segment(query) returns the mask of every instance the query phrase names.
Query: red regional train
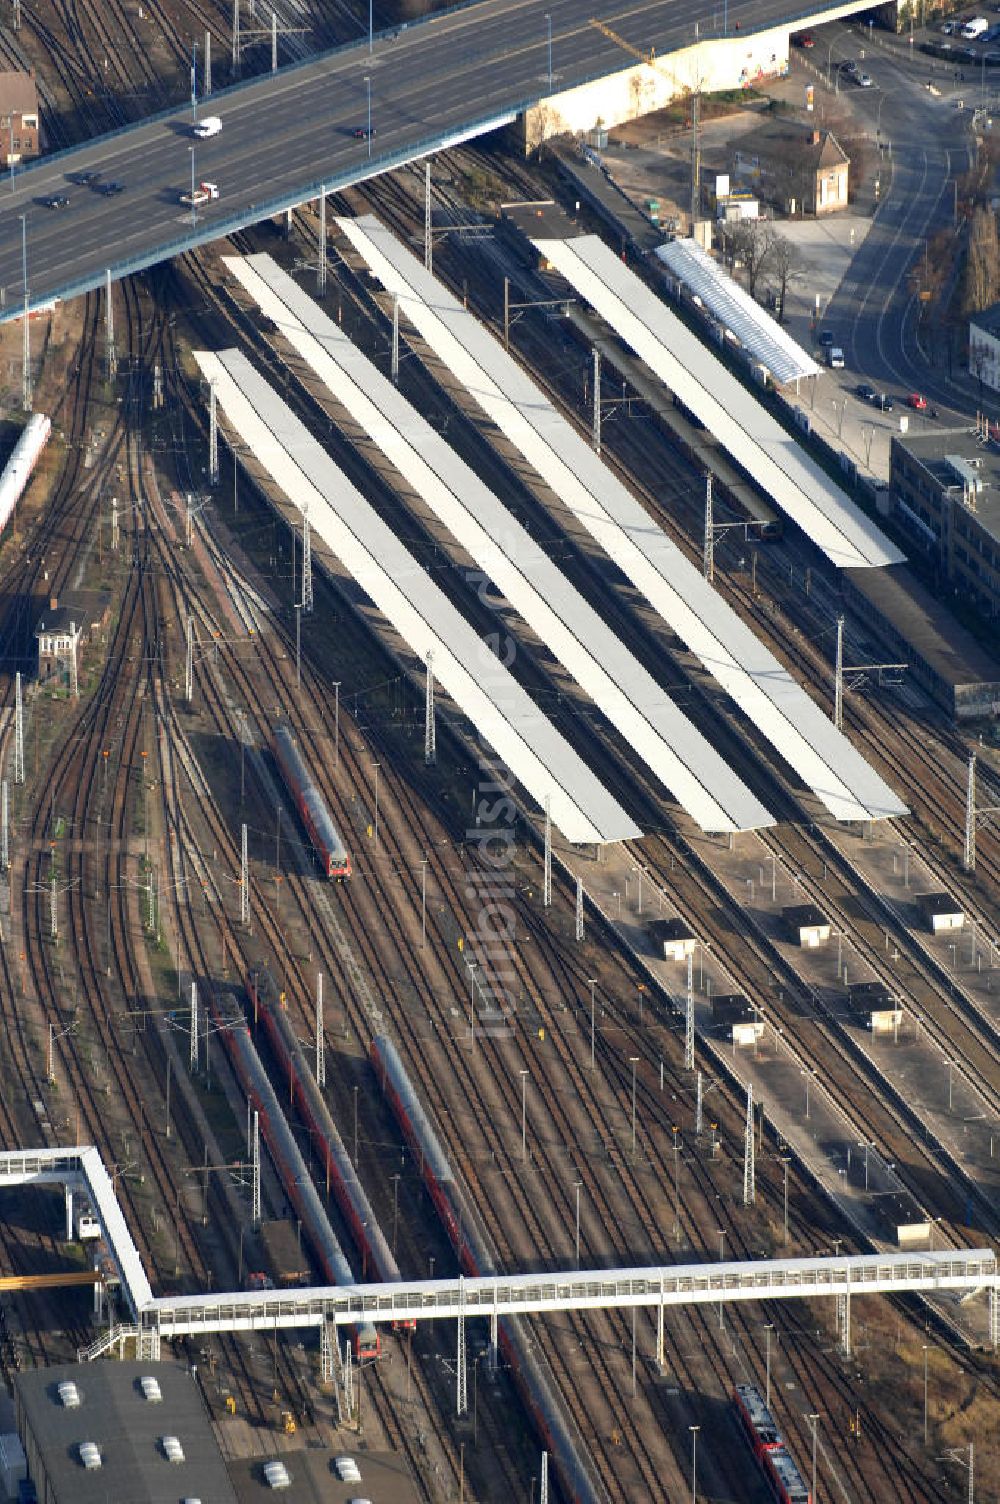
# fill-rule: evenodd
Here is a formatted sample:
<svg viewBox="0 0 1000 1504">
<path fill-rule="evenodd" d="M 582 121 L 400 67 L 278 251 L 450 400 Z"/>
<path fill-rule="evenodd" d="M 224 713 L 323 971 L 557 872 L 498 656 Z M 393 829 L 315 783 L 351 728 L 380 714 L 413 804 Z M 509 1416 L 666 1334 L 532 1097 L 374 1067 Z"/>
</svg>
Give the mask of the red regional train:
<svg viewBox="0 0 1000 1504">
<path fill-rule="evenodd" d="M 362 1282 L 370 1278 L 387 1283 L 401 1281 L 399 1268 L 353 1165 L 302 1047 L 289 1019 L 284 999 L 267 967 L 255 967 L 248 972 L 247 989 L 251 1001 L 254 1031 L 263 1024 L 272 1054 L 288 1084 L 291 1099 L 311 1136 L 310 1143 L 324 1166 L 327 1194 L 332 1190 L 362 1256 Z M 394 1329 L 415 1329 L 416 1321 L 393 1322 Z"/>
<path fill-rule="evenodd" d="M 760 1392 L 753 1385 L 739 1384 L 734 1389 L 733 1399 L 744 1430 L 779 1504 L 811 1504 L 811 1495 L 795 1463 L 787 1451 L 782 1437 Z"/>
<path fill-rule="evenodd" d="M 275 729 L 272 741 L 272 751 L 277 767 L 298 811 L 324 874 L 329 877 L 343 878 L 351 876 L 350 857 L 338 832 L 326 804 L 309 771 L 289 727 L 282 722 Z"/>
</svg>

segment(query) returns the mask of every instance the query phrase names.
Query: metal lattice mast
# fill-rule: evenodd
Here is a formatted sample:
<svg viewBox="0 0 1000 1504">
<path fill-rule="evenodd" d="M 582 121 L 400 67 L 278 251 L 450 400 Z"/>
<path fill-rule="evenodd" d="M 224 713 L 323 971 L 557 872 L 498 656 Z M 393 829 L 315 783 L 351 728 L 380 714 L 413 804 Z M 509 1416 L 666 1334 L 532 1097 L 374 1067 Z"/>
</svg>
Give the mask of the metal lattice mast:
<svg viewBox="0 0 1000 1504">
<path fill-rule="evenodd" d="M 261 1187 L 260 1164 L 260 1137 L 259 1112 L 254 1109 L 253 1118 L 252 1166 L 252 1221 L 255 1226 L 259 1224 L 261 1219 Z"/>
<path fill-rule="evenodd" d="M 210 96 L 212 92 L 212 56 L 211 52 L 212 34 L 207 28 L 204 35 L 204 59 L 203 82 L 203 96 Z"/>
<path fill-rule="evenodd" d="M 695 1130 L 696 1135 L 700 1135 L 703 1130 L 703 1077 L 701 1072 L 697 1072 L 696 1087 Z"/>
<path fill-rule="evenodd" d="M 240 916 L 241 924 L 248 926 L 250 919 L 250 893 L 248 847 L 248 827 L 244 822 L 241 827 L 241 861 L 240 884 Z"/>
<path fill-rule="evenodd" d="M 106 360 L 107 378 L 110 382 L 117 376 L 117 358 L 115 337 L 111 271 L 109 267 L 106 272 Z"/>
<path fill-rule="evenodd" d="M 709 472 L 706 476 L 704 537 L 703 554 L 703 570 L 704 578 L 711 583 L 714 579 L 714 534 L 712 476 Z"/>
<path fill-rule="evenodd" d="M 271 25 L 271 68 L 272 74 L 277 72 L 278 67 L 277 54 L 277 21 L 276 12 L 272 10 Z"/>
<path fill-rule="evenodd" d="M 311 548 L 311 531 L 308 516 L 304 510 L 302 522 L 302 584 L 301 603 L 304 611 L 311 613 L 314 608 L 313 578 Z"/>
<path fill-rule="evenodd" d="M 199 1047 L 200 1035 L 198 1011 L 198 1002 L 197 983 L 191 982 L 190 1024 L 190 1069 L 193 1073 L 199 1067 Z"/>
<path fill-rule="evenodd" d="M 10 867 L 9 854 L 9 798 L 8 781 L 4 779 L 0 788 L 0 869 L 5 871 Z"/>
<path fill-rule="evenodd" d="M 325 1061 L 325 1035 L 323 1009 L 323 972 L 318 972 L 317 978 L 316 1022 L 315 1029 L 315 1072 L 318 1085 L 322 1087 L 326 1086 Z"/>
<path fill-rule="evenodd" d="M 424 262 L 425 268 L 430 274 L 433 270 L 432 217 L 431 200 L 431 168 L 429 159 L 425 164 L 425 192 L 424 215 Z"/>
<path fill-rule="evenodd" d="M 541 1456 L 540 1485 L 539 1504 L 549 1504 L 549 1486 L 548 1467 L 549 1455 L 547 1450 L 543 1450 Z"/>
<path fill-rule="evenodd" d="M 694 1011 L 693 976 L 693 958 L 690 953 L 687 958 L 687 978 L 685 1008 L 685 1042 L 684 1065 L 686 1070 L 693 1070 L 695 1063 L 695 1034 Z"/>
<path fill-rule="evenodd" d="M 595 452 L 600 456 L 602 443 L 601 424 L 601 358 L 599 349 L 594 348 L 592 352 L 593 364 L 593 408 L 592 441 Z"/>
<path fill-rule="evenodd" d="M 989 1337 L 990 1343 L 995 1353 L 1000 1347 L 1000 1287 L 995 1285 L 990 1288 L 989 1305 Z"/>
<path fill-rule="evenodd" d="M 575 938 L 577 942 L 582 942 L 584 935 L 584 891 L 581 877 L 577 877 L 576 884 Z"/>
<path fill-rule="evenodd" d="M 743 1202 L 746 1207 L 755 1203 L 755 1148 L 754 1125 L 753 1092 L 752 1082 L 747 1086 L 747 1098 L 744 1164 Z"/>
<path fill-rule="evenodd" d="M 460 1305 L 457 1326 L 456 1393 L 456 1416 L 461 1417 L 467 1413 L 467 1371 L 465 1321 L 463 1306 L 463 1281 L 460 1275 Z"/>
<path fill-rule="evenodd" d="M 844 616 L 838 616 L 836 634 L 835 684 L 834 703 L 834 725 L 837 730 L 842 730 L 843 726 L 843 648 Z"/>
<path fill-rule="evenodd" d="M 326 214 L 326 190 L 325 185 L 321 185 L 319 200 L 319 230 L 317 276 L 317 290 L 320 295 L 325 294 L 327 285 L 327 237 Z"/>
<path fill-rule="evenodd" d="M 429 650 L 426 661 L 425 699 L 425 764 L 430 765 L 436 762 L 436 726 L 435 703 L 435 685 L 433 669 L 433 653 Z"/>
<path fill-rule="evenodd" d="M 964 854 L 963 863 L 965 870 L 971 872 L 975 870 L 976 858 L 976 754 L 974 750 L 970 754 L 968 766 Z"/>
<path fill-rule="evenodd" d="M 50 936 L 54 939 L 58 937 L 57 889 L 56 875 L 54 868 L 54 853 L 50 883 Z"/>
<path fill-rule="evenodd" d="M 22 406 L 25 412 L 31 412 L 33 405 L 33 390 L 31 364 L 30 331 L 30 320 L 29 316 L 30 302 L 27 272 L 27 237 L 26 232 L 27 218 L 22 214 L 22 258 L 24 287 L 23 310 L 22 379 Z"/>
<path fill-rule="evenodd" d="M 118 506 L 117 497 L 112 497 L 112 515 L 111 520 L 112 528 L 111 547 L 113 552 L 117 552 L 119 547 L 119 533 Z"/>
<path fill-rule="evenodd" d="M 191 703 L 193 696 L 193 646 L 194 642 L 193 629 L 193 618 L 189 615 L 186 620 L 185 689 L 185 699 L 187 703 Z"/>
<path fill-rule="evenodd" d="M 353 1355 L 351 1343 L 349 1339 L 345 1342 L 345 1351 L 343 1369 L 343 1382 L 345 1406 L 348 1416 L 352 1416 L 354 1411 Z"/>
<path fill-rule="evenodd" d="M 552 858 L 551 829 L 551 803 L 550 796 L 546 795 L 545 800 L 545 831 L 544 854 L 543 903 L 546 908 L 551 905 L 551 880 Z"/>
<path fill-rule="evenodd" d="M 21 673 L 17 671 L 15 679 L 15 737 L 14 780 L 15 784 L 23 784 L 25 780 L 24 755 L 24 721 L 22 691 L 22 678 Z"/>
<path fill-rule="evenodd" d="M 78 637 L 75 622 L 71 621 L 70 642 L 70 661 L 69 665 L 70 687 L 71 696 L 75 699 L 79 697 L 78 666 L 77 652 L 78 648 Z"/>
<path fill-rule="evenodd" d="M 968 1463 L 969 1476 L 968 1487 L 968 1504 L 974 1504 L 974 1443 L 970 1442 L 968 1445 L 969 1458 Z"/>
<path fill-rule="evenodd" d="M 235 75 L 239 72 L 240 60 L 240 0 L 233 0 L 232 41 L 232 68 Z"/>
<path fill-rule="evenodd" d="M 391 374 L 392 384 L 398 384 L 399 376 L 399 297 L 397 292 L 393 294 L 392 316 Z"/>
<path fill-rule="evenodd" d="M 219 477 L 218 427 L 217 399 L 216 383 L 212 380 L 209 387 L 209 421 L 210 425 L 209 442 L 209 476 L 210 484 L 217 485 Z"/>
</svg>

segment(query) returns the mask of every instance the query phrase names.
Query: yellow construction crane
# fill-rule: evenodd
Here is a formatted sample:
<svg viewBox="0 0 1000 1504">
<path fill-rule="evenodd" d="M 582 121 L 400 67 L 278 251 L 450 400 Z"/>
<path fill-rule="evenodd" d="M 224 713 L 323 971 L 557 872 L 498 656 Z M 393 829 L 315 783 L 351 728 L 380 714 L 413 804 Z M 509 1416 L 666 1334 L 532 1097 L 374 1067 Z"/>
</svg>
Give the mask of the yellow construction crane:
<svg viewBox="0 0 1000 1504">
<path fill-rule="evenodd" d="M 7 1291 L 27 1291 L 52 1288 L 93 1285 L 105 1282 L 105 1275 L 99 1268 L 80 1271 L 69 1271 L 29 1275 L 12 1275 L 0 1276 L 0 1293 Z"/>
<path fill-rule="evenodd" d="M 643 64 L 655 69 L 672 82 L 682 92 L 690 92 L 690 85 L 681 85 L 676 74 L 657 59 L 655 49 L 652 45 L 646 52 L 630 43 L 606 24 L 591 17 L 589 24 L 599 31 L 624 51 Z"/>
</svg>

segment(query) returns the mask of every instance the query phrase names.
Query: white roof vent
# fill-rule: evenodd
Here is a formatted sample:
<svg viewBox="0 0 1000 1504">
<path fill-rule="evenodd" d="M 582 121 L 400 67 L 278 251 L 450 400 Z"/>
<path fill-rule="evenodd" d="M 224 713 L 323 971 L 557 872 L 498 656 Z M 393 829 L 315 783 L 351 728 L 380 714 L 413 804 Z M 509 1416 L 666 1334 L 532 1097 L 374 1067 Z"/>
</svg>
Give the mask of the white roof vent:
<svg viewBox="0 0 1000 1504">
<path fill-rule="evenodd" d="M 101 1467 L 102 1460 L 99 1448 L 94 1442 L 84 1441 L 79 1444 L 79 1451 L 80 1461 L 86 1470 L 93 1470 Z"/>
<path fill-rule="evenodd" d="M 64 1407 L 69 1408 L 76 1408 L 80 1406 L 81 1402 L 80 1392 L 76 1384 L 70 1381 L 61 1381 L 57 1387 L 58 1397 Z"/>
<path fill-rule="evenodd" d="M 178 1438 L 173 1435 L 163 1435 L 161 1439 L 161 1445 L 167 1461 L 178 1464 L 185 1461 L 183 1449 Z"/>
<path fill-rule="evenodd" d="M 291 1483 L 291 1478 L 285 1464 L 278 1460 L 273 1460 L 264 1465 L 264 1476 L 267 1483 L 272 1489 L 283 1489 L 289 1487 Z"/>
<path fill-rule="evenodd" d="M 158 1380 L 151 1376 L 143 1376 L 140 1380 L 140 1386 L 145 1400 L 150 1403 L 162 1403 L 162 1392 Z"/>
</svg>

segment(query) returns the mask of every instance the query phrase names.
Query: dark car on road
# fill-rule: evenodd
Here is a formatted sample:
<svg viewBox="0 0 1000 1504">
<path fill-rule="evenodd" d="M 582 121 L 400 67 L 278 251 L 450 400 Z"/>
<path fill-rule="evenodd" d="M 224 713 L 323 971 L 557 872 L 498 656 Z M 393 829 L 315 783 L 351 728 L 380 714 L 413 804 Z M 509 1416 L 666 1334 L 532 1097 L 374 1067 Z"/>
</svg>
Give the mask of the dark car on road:
<svg viewBox="0 0 1000 1504">
<path fill-rule="evenodd" d="M 376 127 L 360 126 L 354 130 L 354 138 L 357 140 L 367 140 L 376 136 L 377 132 Z"/>
<path fill-rule="evenodd" d="M 857 385 L 855 389 L 857 397 L 866 402 L 873 403 L 877 400 L 878 394 L 874 386 L 869 383 L 864 382 Z"/>
<path fill-rule="evenodd" d="M 110 181 L 99 186 L 99 191 L 105 196 L 116 196 L 125 191 L 125 185 L 116 181 Z"/>
<path fill-rule="evenodd" d="M 825 329 L 819 332 L 818 341 L 819 345 L 824 349 L 832 347 L 835 342 L 835 336 L 833 331 L 829 329 Z"/>
<path fill-rule="evenodd" d="M 42 199 L 43 206 L 49 209 L 62 209 L 69 206 L 70 200 L 67 196 L 59 194 L 54 194 Z"/>
</svg>

